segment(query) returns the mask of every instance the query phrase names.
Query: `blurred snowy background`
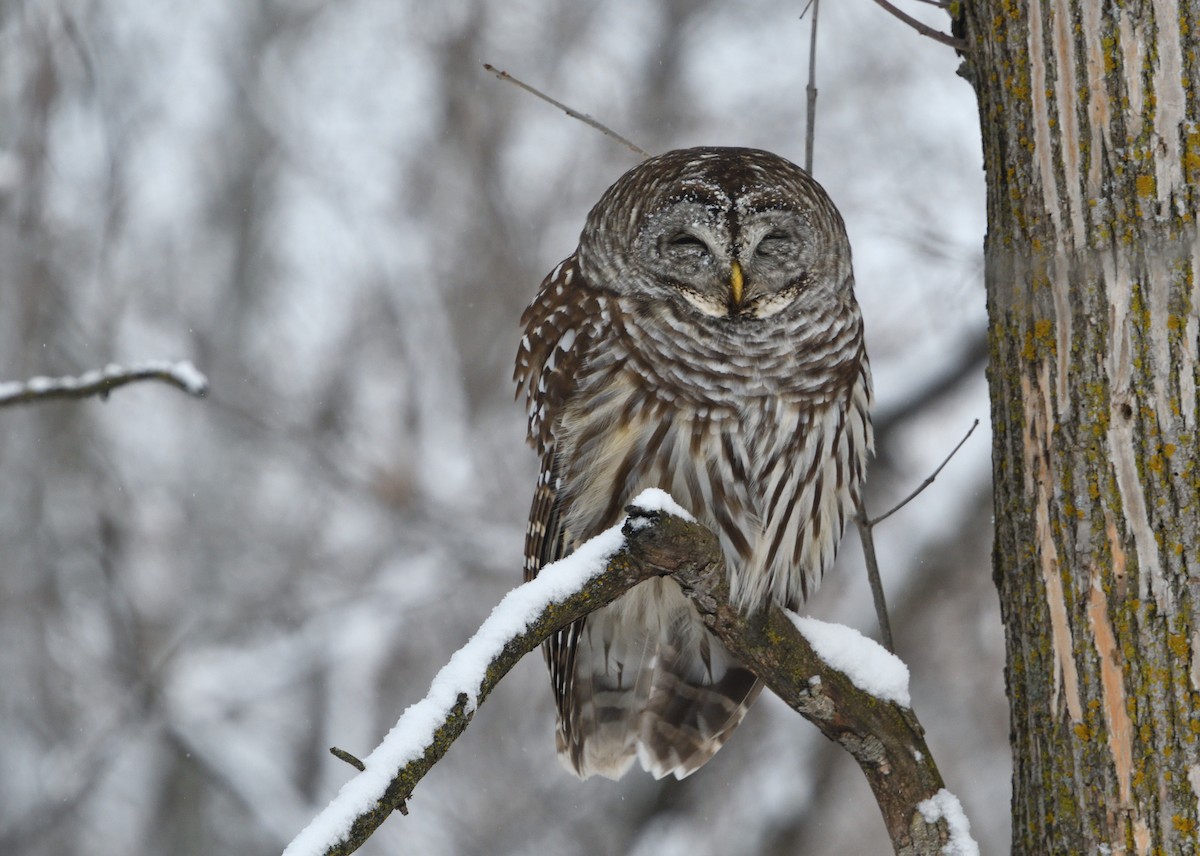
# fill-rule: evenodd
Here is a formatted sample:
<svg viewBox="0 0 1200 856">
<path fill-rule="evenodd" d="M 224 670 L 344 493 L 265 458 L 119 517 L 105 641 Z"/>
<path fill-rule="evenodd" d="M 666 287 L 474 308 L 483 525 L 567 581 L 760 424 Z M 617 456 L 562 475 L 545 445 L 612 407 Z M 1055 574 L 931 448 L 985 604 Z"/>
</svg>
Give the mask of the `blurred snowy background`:
<svg viewBox="0 0 1200 856">
<path fill-rule="evenodd" d="M 732 1 L 247 0 L 8 0 L 0 11 L 0 380 L 80 372 L 115 360 L 190 359 L 211 377 L 212 395 L 200 402 L 157 383 L 124 388 L 108 399 L 0 410 L 0 854 L 275 854 L 354 772 L 326 747 L 366 754 L 520 574 L 521 539 L 536 466 L 510 380 L 520 314 L 545 273 L 573 249 L 587 209 L 636 156 L 481 69 L 491 61 L 654 150 L 704 144 L 751 145 L 802 161 L 808 33 L 799 2 Z M 1007 851 L 1009 772 L 1001 629 L 990 574 L 989 442 L 983 356 L 983 188 L 975 103 L 951 50 L 919 36 L 864 0 L 822 6 L 815 172 L 841 208 L 849 228 L 876 379 L 879 456 L 870 475 L 870 510 L 880 513 L 924 478 L 977 417 L 985 423 L 929 491 L 876 530 L 900 653 L 912 667 L 914 702 L 949 787 L 961 796 L 985 853 Z M 764 696 L 728 747 L 683 784 L 633 773 L 620 783 L 574 780 L 554 759 L 551 692 L 540 656 L 531 656 L 503 683 L 463 738 L 418 788 L 408 818 L 394 816 L 361 852 L 443 854 L 866 854 L 891 852 L 872 798 L 853 761 L 775 699 Z M 848 535 L 839 565 L 807 611 L 875 632 L 856 536 Z M 939 10 L 912 4 L 910 11 L 945 29 Z"/>
</svg>

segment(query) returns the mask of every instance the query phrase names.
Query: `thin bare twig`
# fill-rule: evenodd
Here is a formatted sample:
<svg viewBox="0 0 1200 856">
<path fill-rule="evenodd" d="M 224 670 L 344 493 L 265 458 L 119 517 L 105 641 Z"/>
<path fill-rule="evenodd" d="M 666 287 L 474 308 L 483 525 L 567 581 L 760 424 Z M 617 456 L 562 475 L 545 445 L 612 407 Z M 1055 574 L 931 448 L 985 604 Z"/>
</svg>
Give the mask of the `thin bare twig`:
<svg viewBox="0 0 1200 856">
<path fill-rule="evenodd" d="M 895 653 L 895 647 L 875 548 L 873 538 L 872 524 L 867 518 L 864 507 L 860 507 L 854 518 L 858 530 L 867 568 L 867 574 L 880 630 L 882 643 L 889 652 Z"/>
<path fill-rule="evenodd" d="M 935 470 L 913 491 L 890 510 L 873 519 L 868 516 L 864 505 L 860 506 L 854 517 L 864 554 L 869 585 L 871 589 L 882 641 L 887 650 L 894 653 L 894 643 L 887 608 L 873 537 L 873 527 L 901 509 L 932 484 L 940 473 L 976 429 L 979 423 L 977 418 L 965 435 Z"/>
<path fill-rule="evenodd" d="M 815 85 L 815 79 L 819 0 L 810 0 L 812 11 L 808 80 L 807 84 L 805 169 L 811 175 L 813 171 L 813 159 L 815 135 L 815 119 L 817 95 L 817 89 Z"/>
<path fill-rule="evenodd" d="M 82 375 L 52 378 L 35 377 L 25 381 L 0 382 L 0 407 L 55 399 L 82 398 L 98 395 L 104 398 L 112 390 L 130 383 L 145 380 L 155 380 L 167 383 L 195 397 L 204 397 L 210 388 L 207 378 L 189 361 L 178 362 L 154 361 L 126 366 L 111 364 L 102 370 L 90 371 Z"/>
<path fill-rule="evenodd" d="M 973 423 L 964 436 L 935 470 L 915 489 L 907 496 L 892 508 L 878 517 L 867 520 L 868 525 L 872 527 L 891 516 L 902 508 L 915 498 L 933 483 L 939 474 L 970 437 L 979 424 L 979 420 L 975 419 Z"/>
<path fill-rule="evenodd" d="M 347 751 L 335 746 L 329 749 L 330 753 L 341 760 L 360 771 L 365 771 L 365 765 L 361 760 Z"/>
<path fill-rule="evenodd" d="M 606 136 L 619 142 L 643 158 L 651 158 L 651 154 L 592 117 L 581 113 L 560 102 L 517 78 L 507 72 L 496 68 L 488 63 L 484 63 L 483 67 L 499 79 L 513 84 L 546 102 L 564 111 L 567 115 L 580 121 L 594 128 Z"/>
<path fill-rule="evenodd" d="M 887 0 L 874 0 L 877 4 L 888 12 L 914 29 L 921 34 L 941 43 L 959 50 L 965 50 L 967 46 L 965 41 L 931 27 L 921 22 L 899 9 Z"/>
</svg>

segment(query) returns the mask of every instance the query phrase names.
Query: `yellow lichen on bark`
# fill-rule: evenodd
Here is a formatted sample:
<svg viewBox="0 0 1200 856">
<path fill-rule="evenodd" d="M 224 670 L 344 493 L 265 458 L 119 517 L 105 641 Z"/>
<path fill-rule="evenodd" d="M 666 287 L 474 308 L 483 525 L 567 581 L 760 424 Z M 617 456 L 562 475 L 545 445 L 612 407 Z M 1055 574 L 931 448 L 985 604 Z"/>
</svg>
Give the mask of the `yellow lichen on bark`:
<svg viewBox="0 0 1200 856">
<path fill-rule="evenodd" d="M 989 189 L 987 257 L 996 512 L 995 571 L 1006 629 L 1014 747 L 1014 853 L 1189 852 L 1200 826 L 1200 436 L 1197 388 L 1200 384 L 1200 239 L 1195 228 L 1200 163 L 1200 96 L 1187 83 L 1200 78 L 1197 42 L 1199 0 L 1160 0 L 1118 5 L 1032 0 L 1026 5 L 981 0 L 964 6 L 980 114 Z"/>
</svg>

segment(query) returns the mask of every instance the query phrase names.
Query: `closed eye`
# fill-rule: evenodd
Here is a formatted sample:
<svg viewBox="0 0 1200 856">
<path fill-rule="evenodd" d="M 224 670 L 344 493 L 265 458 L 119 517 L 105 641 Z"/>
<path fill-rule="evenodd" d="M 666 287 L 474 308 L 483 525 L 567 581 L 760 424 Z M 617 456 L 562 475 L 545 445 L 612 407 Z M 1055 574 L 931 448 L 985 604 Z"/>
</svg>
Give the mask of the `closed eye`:
<svg viewBox="0 0 1200 856">
<path fill-rule="evenodd" d="M 781 232 L 772 232 L 764 236 L 759 242 L 754 254 L 771 258 L 786 255 L 794 252 L 796 244 L 791 235 Z"/>
<path fill-rule="evenodd" d="M 680 233 L 667 240 L 667 251 L 674 255 L 699 259 L 711 255 L 708 245 L 704 241 L 689 233 Z"/>
</svg>

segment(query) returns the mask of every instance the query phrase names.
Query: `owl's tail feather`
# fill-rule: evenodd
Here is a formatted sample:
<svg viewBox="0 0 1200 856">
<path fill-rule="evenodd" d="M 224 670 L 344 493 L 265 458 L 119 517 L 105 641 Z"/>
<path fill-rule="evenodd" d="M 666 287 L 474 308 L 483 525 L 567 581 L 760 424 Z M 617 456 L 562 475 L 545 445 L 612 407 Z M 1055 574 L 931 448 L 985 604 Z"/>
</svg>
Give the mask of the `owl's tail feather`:
<svg viewBox="0 0 1200 856">
<path fill-rule="evenodd" d="M 637 755 L 637 717 L 650 693 L 657 638 L 644 627 L 622 627 L 625 623 L 611 605 L 589 615 L 577 640 L 573 671 L 567 696 L 559 700 L 559 715 L 556 739 L 559 758 L 568 768 L 584 779 L 596 774 L 618 780 L 629 769 Z"/>
<path fill-rule="evenodd" d="M 656 669 L 648 706 L 641 716 L 638 755 L 642 767 L 659 779 L 671 773 L 680 780 L 699 769 L 719 750 L 742 720 L 762 689 L 762 684 L 748 669 L 731 664 L 720 679 L 713 683 L 694 682 L 687 669 L 678 672 L 665 668 Z M 721 645 L 714 637 L 713 644 Z"/>
<path fill-rule="evenodd" d="M 636 760 L 658 779 L 672 773 L 681 780 L 707 762 L 727 740 L 761 690 L 761 683 L 730 656 L 722 644 L 704 628 L 698 614 L 673 580 L 661 579 L 641 584 L 621 599 L 589 616 L 577 642 L 571 691 L 561 700 L 557 739 L 559 754 L 565 765 L 584 779 L 595 774 L 618 780 Z"/>
</svg>

